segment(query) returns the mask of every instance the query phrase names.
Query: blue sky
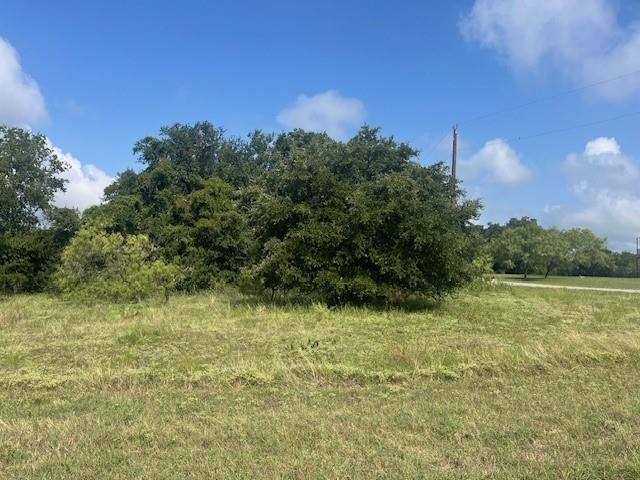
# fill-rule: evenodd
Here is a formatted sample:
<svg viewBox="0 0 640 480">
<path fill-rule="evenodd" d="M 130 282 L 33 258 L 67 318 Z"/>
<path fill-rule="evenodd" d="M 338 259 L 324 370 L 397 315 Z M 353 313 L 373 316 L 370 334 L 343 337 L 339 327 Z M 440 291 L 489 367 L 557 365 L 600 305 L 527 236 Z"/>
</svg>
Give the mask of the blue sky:
<svg viewBox="0 0 640 480">
<path fill-rule="evenodd" d="M 609 238 L 612 248 L 627 248 L 640 233 L 640 156 L 639 115 L 533 138 L 527 136 L 640 111 L 640 72 L 571 93 L 564 92 L 640 70 L 640 2 L 608 0 L 565 0 L 351 1 L 182 1 L 39 2 L 4 0 L 0 24 L 0 122 L 29 127 L 46 134 L 59 153 L 73 165 L 68 193 L 58 202 L 83 207 L 98 201 L 102 188 L 120 171 L 136 164 L 130 148 L 137 139 L 156 133 L 161 125 L 209 120 L 240 136 L 256 128 L 277 132 L 296 126 L 324 131 L 345 139 L 364 121 L 423 150 L 421 161 L 449 160 L 449 139 L 434 147 L 454 123 L 460 123 L 460 173 L 470 195 L 482 197 L 485 207 L 482 221 L 502 222 L 513 216 L 532 215 L 548 225 L 588 227 Z M 466 120 L 551 95 L 549 100 L 475 121 Z"/>
</svg>

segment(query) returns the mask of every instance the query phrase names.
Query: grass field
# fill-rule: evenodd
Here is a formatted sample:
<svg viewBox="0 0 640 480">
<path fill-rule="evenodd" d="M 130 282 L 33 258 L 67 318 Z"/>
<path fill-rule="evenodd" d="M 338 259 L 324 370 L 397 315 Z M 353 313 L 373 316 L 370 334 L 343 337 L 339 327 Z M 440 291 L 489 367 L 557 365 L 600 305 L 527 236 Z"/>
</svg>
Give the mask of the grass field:
<svg viewBox="0 0 640 480">
<path fill-rule="evenodd" d="M 279 306 L 254 303 L 232 292 L 176 297 L 165 304 L 80 306 L 45 296 L 19 296 L 0 299 L 0 479 L 250 478 L 493 478 L 638 479 L 640 470 L 640 303 L 634 294 L 508 288 L 500 286 L 490 291 L 463 293 L 439 306 L 390 311 L 349 308 L 333 311 L 321 306 Z"/>
<path fill-rule="evenodd" d="M 513 281 L 518 281 L 543 284 L 565 286 L 576 286 L 606 288 L 635 289 L 640 290 L 640 278 L 593 277 L 565 276 L 548 276 L 545 280 L 544 276 L 538 275 L 529 275 L 527 279 L 523 279 L 523 275 L 517 275 L 505 274 L 503 275 L 496 275 L 498 279 Z"/>
</svg>

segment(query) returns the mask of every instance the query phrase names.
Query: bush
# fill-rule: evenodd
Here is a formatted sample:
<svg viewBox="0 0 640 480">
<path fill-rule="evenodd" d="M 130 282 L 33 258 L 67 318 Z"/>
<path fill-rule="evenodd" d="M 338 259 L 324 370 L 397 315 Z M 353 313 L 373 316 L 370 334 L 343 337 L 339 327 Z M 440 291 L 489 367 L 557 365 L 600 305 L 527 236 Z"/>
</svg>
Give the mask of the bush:
<svg viewBox="0 0 640 480">
<path fill-rule="evenodd" d="M 264 175 L 260 193 L 253 200 L 250 210 L 250 219 L 260 246 L 257 262 L 245 271 L 242 285 L 245 291 L 262 291 L 268 294 L 300 294 L 332 304 L 390 301 L 397 296 L 424 295 L 437 299 L 471 281 L 477 273 L 474 261 L 478 253 L 476 235 L 469 222 L 478 216 L 478 202 L 453 200 L 448 171 L 442 164 L 423 167 L 411 161 L 416 152 L 392 139 L 380 137 L 377 130 L 365 128 L 347 144 L 333 141 L 325 135 L 294 132 L 279 139 L 276 166 Z"/>
<path fill-rule="evenodd" d="M 66 296 L 122 301 L 138 301 L 151 296 L 162 294 L 166 297 L 175 284 L 177 273 L 176 267 L 154 258 L 154 248 L 146 235 L 134 235 L 124 236 L 118 233 L 111 234 L 103 232 L 95 228 L 84 228 L 78 232 L 63 252 L 60 265 L 55 276 L 55 286 Z"/>
<path fill-rule="evenodd" d="M 55 270 L 58 263 L 63 249 L 78 228 L 80 220 L 76 210 L 64 208 L 54 208 L 47 212 L 46 227 L 28 229 L 23 231 L 0 235 L 0 291 L 13 293 L 43 291 L 50 287 L 51 276 Z"/>
<path fill-rule="evenodd" d="M 0 291 L 15 293 L 42 290 L 46 288 L 50 274 L 54 267 L 54 263 L 60 252 L 56 247 L 52 233 L 47 230 L 33 230 L 0 237 Z"/>
</svg>

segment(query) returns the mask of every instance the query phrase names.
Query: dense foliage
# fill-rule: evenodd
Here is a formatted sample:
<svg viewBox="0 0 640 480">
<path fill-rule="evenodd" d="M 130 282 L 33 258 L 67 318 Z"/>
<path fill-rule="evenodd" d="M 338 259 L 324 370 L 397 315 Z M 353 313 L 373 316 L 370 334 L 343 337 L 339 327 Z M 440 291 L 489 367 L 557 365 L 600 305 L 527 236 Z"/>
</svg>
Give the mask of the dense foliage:
<svg viewBox="0 0 640 480">
<path fill-rule="evenodd" d="M 77 210 L 62 208 L 50 210 L 48 223 L 45 227 L 29 229 L 0 236 L 0 290 L 13 293 L 25 291 L 29 292 L 45 290 L 49 286 L 51 276 L 57 266 L 62 251 L 79 227 L 80 219 Z"/>
<path fill-rule="evenodd" d="M 474 234 L 469 222 L 478 216 L 479 204 L 469 201 L 452 201 L 448 172 L 441 164 L 424 168 L 411 160 L 417 153 L 407 145 L 379 135 L 378 130 L 365 127 L 349 142 L 338 142 L 323 134 L 295 131 L 275 137 L 255 131 L 245 140 L 225 136 L 223 131 L 204 121 L 193 126 L 178 125 L 162 128 L 160 137 L 146 137 L 133 147 L 145 167 L 141 172 L 125 171 L 105 192 L 105 204 L 87 211 L 84 221 L 111 233 L 148 235 L 162 258 L 180 268 L 179 288 L 194 290 L 225 282 L 240 282 L 248 290 L 270 294 L 300 293 L 333 303 L 376 300 L 414 293 L 441 296 L 473 278 Z"/>
<path fill-rule="evenodd" d="M 296 291 L 325 299 L 333 303 L 387 299 L 397 294 L 424 294 L 439 296 L 460 286 L 472 278 L 471 264 L 476 255 L 470 221 L 477 217 L 479 206 L 475 201 L 452 202 L 447 171 L 441 164 L 423 168 L 410 160 L 417 153 L 408 146 L 380 136 L 378 130 L 365 127 L 347 143 L 336 142 L 327 136 L 296 131 L 283 135 L 277 140 L 272 156 L 273 168 L 261 177 L 256 197 L 250 202 L 249 219 L 255 231 L 258 248 L 257 260 L 248 275 L 269 291 Z"/>
<path fill-rule="evenodd" d="M 177 125 L 161 129 L 161 138 L 147 137 L 136 144 L 134 150 L 146 168 L 139 173 L 129 170 L 121 173 L 116 181 L 105 190 L 105 204 L 86 211 L 85 222 L 113 233 L 147 235 L 158 248 L 158 254 L 167 262 L 179 266 L 181 274 L 178 288 L 189 290 L 207 288 L 219 283 L 234 282 L 249 260 L 252 238 L 246 217 L 240 210 L 238 199 L 239 187 L 248 183 L 251 172 L 257 171 L 260 165 L 259 161 L 253 161 L 262 144 L 270 142 L 269 137 L 256 133 L 246 143 L 234 138 L 226 139 L 222 131 L 205 122 L 190 126 Z"/>
<path fill-rule="evenodd" d="M 142 138 L 132 148 L 143 168 L 125 170 L 105 189 L 103 204 L 86 209 L 81 220 L 76 210 L 56 208 L 52 203 L 55 193 L 65 189 L 60 175 L 67 167 L 56 156 L 45 137 L 20 129 L 0 126 L 0 290 L 16 292 L 44 290 L 53 287 L 64 294 L 134 300 L 176 289 L 191 291 L 232 283 L 249 292 L 271 296 L 300 295 L 333 304 L 387 301 L 409 295 L 423 295 L 440 299 L 491 267 L 497 272 L 584 275 L 633 275 L 635 256 L 608 252 L 605 241 L 586 229 L 544 229 L 534 218 L 511 219 L 506 225 L 473 226 L 479 215 L 480 203 L 466 198 L 443 164 L 423 166 L 414 161 L 417 151 L 365 125 L 350 141 L 338 142 L 325 134 L 296 130 L 276 136 L 255 131 L 245 139 L 233 137 L 205 121 L 193 124 L 162 127 L 159 136 Z"/>
</svg>

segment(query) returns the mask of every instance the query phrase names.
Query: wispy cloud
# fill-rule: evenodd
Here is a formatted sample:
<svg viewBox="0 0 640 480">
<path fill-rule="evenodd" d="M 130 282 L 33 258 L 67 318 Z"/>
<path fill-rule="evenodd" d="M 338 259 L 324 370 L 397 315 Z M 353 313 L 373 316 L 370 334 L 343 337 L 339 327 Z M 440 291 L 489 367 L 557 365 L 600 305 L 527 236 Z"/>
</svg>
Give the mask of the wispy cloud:
<svg viewBox="0 0 640 480">
<path fill-rule="evenodd" d="M 499 52 L 514 69 L 521 72 L 531 72 L 547 67 L 561 73 L 578 84 L 593 83 L 637 70 L 640 65 L 640 24 L 624 26 L 618 21 L 612 0 L 476 0 L 472 8 L 459 24 L 463 37 Z M 615 82 L 599 84 L 590 90 L 607 99 L 623 99 L 640 93 L 640 75 L 630 75 Z"/>
</svg>

